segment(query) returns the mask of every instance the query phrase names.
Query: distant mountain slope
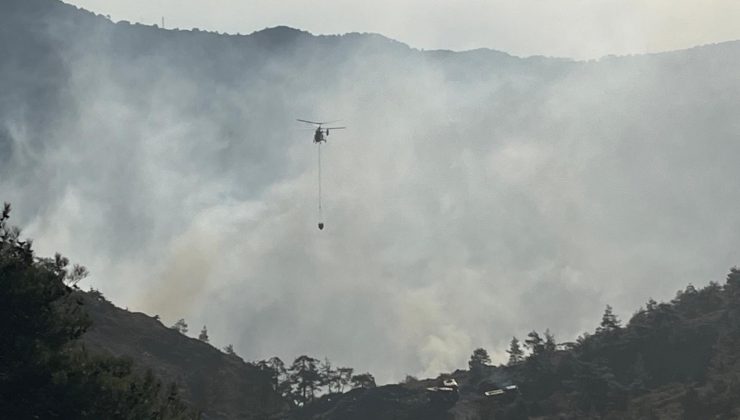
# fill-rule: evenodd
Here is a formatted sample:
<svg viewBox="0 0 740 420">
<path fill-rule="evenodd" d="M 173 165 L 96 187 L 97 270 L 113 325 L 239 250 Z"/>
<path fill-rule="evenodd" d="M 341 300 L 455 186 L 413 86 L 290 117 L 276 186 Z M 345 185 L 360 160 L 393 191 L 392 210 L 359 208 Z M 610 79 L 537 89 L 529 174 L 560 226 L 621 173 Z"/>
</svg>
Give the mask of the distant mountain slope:
<svg viewBox="0 0 740 420">
<path fill-rule="evenodd" d="M 186 336 L 162 324 L 153 318 L 141 313 L 132 313 L 116 307 L 110 302 L 98 298 L 96 294 L 82 293 L 85 308 L 93 324 L 83 337 L 83 341 L 88 349 L 131 359 L 139 369 L 150 369 L 166 383 L 174 382 L 181 388 L 184 400 L 203 413 L 203 419 L 265 419 L 283 408 L 283 401 L 272 389 L 270 378 L 238 357 L 228 355 L 208 344 Z"/>
<path fill-rule="evenodd" d="M 225 140 L 228 150 L 241 149 L 236 155 L 225 150 L 218 158 L 224 167 L 240 164 L 251 173 L 244 181 L 256 185 L 267 173 L 264 168 L 282 168 L 281 154 L 252 142 L 241 142 L 244 136 L 270 142 L 284 152 L 286 139 L 282 130 L 277 130 L 268 122 L 275 113 L 286 114 L 290 102 L 306 102 L 303 113 L 311 113 L 315 104 L 337 92 L 339 81 L 353 78 L 362 87 L 379 76 L 395 79 L 398 72 L 412 72 L 429 63 L 447 68 L 449 80 L 472 82 L 490 80 L 506 74 L 521 73 L 520 77 L 537 77 L 538 69 L 570 67 L 563 60 L 521 59 L 490 50 L 478 50 L 460 54 L 444 51 L 421 52 L 379 35 L 351 34 L 340 36 L 316 36 L 288 27 L 269 28 L 249 35 L 224 35 L 196 30 L 165 30 L 152 26 L 124 22 L 114 23 L 104 17 L 55 0 L 6 0 L 0 7 L 0 90 L 0 156 L 6 163 L 3 168 L 6 174 L 27 172 L 43 155 L 43 151 L 73 134 L 69 124 L 84 116 L 92 102 L 122 101 L 134 107 L 162 107 L 161 111 L 179 103 L 182 107 L 172 117 L 182 118 L 207 113 L 211 119 L 207 128 L 216 132 L 198 130 L 198 135 Z M 143 135 L 142 128 L 133 125 L 118 133 L 76 133 L 85 136 L 113 135 L 118 141 L 125 142 Z M 368 79 L 355 73 L 363 68 L 376 74 Z M 233 91 L 240 91 L 249 96 L 233 97 Z M 101 128 L 118 122 L 100 121 Z M 496 66 L 495 74 L 490 73 L 490 66 Z M 117 118 L 115 112 L 106 118 Z"/>
</svg>

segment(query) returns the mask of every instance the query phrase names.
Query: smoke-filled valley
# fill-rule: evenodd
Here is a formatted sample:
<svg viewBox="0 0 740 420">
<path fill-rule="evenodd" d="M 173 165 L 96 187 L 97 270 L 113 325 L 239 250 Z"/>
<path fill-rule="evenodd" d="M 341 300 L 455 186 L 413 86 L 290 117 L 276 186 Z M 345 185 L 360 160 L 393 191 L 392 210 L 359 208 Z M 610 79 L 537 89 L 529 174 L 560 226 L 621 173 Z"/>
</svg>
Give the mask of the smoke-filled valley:
<svg viewBox="0 0 740 420">
<path fill-rule="evenodd" d="M 719 279 L 740 260 L 740 166 L 736 163 L 740 152 L 740 41 L 664 53 L 583 61 L 542 57 L 518 58 L 499 51 L 421 51 L 375 34 L 318 36 L 282 26 L 242 36 L 118 23 L 52 0 L 4 0 L 0 6 L 0 199 L 13 203 L 16 222 L 44 256 L 60 251 L 93 273 L 81 286 L 93 285 L 118 305 L 160 316 L 167 325 L 183 317 L 193 325 L 206 324 L 214 344 L 231 344 L 245 360 L 313 354 L 374 373 L 379 382 L 400 381 L 406 374 L 432 376 L 464 366 L 473 348 L 486 347 L 502 362 L 511 336 L 549 328 L 560 341 L 570 341 L 593 326 L 608 303 L 625 319 L 649 298 L 669 299 L 687 284 Z M 295 119 L 340 119 L 349 129 L 332 134 L 323 150 L 325 231 L 317 230 L 316 148 Z"/>
</svg>

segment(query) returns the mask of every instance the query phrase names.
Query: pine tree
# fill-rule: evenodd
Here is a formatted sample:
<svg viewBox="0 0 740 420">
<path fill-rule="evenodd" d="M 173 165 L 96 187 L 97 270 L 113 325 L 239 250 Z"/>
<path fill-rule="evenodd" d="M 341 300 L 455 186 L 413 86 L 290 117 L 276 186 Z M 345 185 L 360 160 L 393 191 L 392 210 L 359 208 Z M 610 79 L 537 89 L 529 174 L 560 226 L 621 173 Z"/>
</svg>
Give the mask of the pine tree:
<svg viewBox="0 0 740 420">
<path fill-rule="evenodd" d="M 602 317 L 601 326 L 597 328 L 597 332 L 610 332 L 618 330 L 621 328 L 621 322 L 613 312 L 611 305 L 606 305 L 605 311 Z"/>
<path fill-rule="evenodd" d="M 471 370 L 479 366 L 485 366 L 490 364 L 491 362 L 490 356 L 486 350 L 482 348 L 479 348 L 474 350 L 470 358 L 469 362 L 469 366 Z"/>
<path fill-rule="evenodd" d="M 272 389 L 279 393 L 280 395 L 285 396 L 290 394 L 291 385 L 290 378 L 286 378 L 287 374 L 284 362 L 279 357 L 275 356 L 267 360 L 262 360 L 255 365 L 261 370 L 268 373 Z"/>
<path fill-rule="evenodd" d="M 479 348 L 474 350 L 472 354 L 468 363 L 471 375 L 473 381 L 477 381 L 483 378 L 486 366 L 490 365 L 491 361 L 490 357 L 487 351 L 483 348 Z"/>
<path fill-rule="evenodd" d="M 509 359 L 508 364 L 510 366 L 516 365 L 520 363 L 524 360 L 524 352 L 520 344 L 519 340 L 515 337 L 513 337 L 510 343 L 509 349 L 506 351 L 509 355 Z"/>
<path fill-rule="evenodd" d="M 338 389 L 339 378 L 336 370 L 332 368 L 331 363 L 328 358 L 325 358 L 324 362 L 321 363 L 319 370 L 321 377 L 321 386 L 326 386 L 328 393 L 332 393 L 333 389 Z"/>
<path fill-rule="evenodd" d="M 186 335 L 188 331 L 188 326 L 184 319 L 179 319 L 171 328 L 181 333 L 182 334 Z"/>
<path fill-rule="evenodd" d="M 545 332 L 545 336 L 544 351 L 547 352 L 552 353 L 556 351 L 557 346 L 554 335 L 551 333 L 549 329 L 548 328 Z"/>
<path fill-rule="evenodd" d="M 337 371 L 339 378 L 338 380 L 340 385 L 339 391 L 340 393 L 344 391 L 344 388 L 350 384 L 353 374 L 353 368 L 341 367 L 337 369 Z"/>
<path fill-rule="evenodd" d="M 658 306 L 658 304 L 654 299 L 650 298 L 647 303 L 646 306 L 646 310 L 647 312 L 651 312 L 656 310 Z"/>
<path fill-rule="evenodd" d="M 285 380 L 286 373 L 286 369 L 285 364 L 278 356 L 274 356 L 268 360 L 269 366 L 273 369 L 276 374 L 275 381 L 276 389 L 279 388 L 279 384 Z"/>
<path fill-rule="evenodd" d="M 316 391 L 319 387 L 321 382 L 321 377 L 318 368 L 319 360 L 305 355 L 296 358 L 289 370 L 291 383 L 295 386 L 296 390 L 294 398 L 299 405 L 304 405 L 313 399 Z"/>
<path fill-rule="evenodd" d="M 736 267 L 732 267 L 734 268 L 731 268 L 730 273 L 727 275 L 726 284 L 731 287 L 736 288 L 740 288 L 740 268 Z"/>
<path fill-rule="evenodd" d="M 369 373 L 365 373 L 357 375 L 351 377 L 353 388 L 360 388 L 367 389 L 376 387 L 376 383 L 374 377 Z"/>
<path fill-rule="evenodd" d="M 199 340 L 205 343 L 209 343 L 209 339 L 206 326 L 204 325 L 198 337 Z"/>
<path fill-rule="evenodd" d="M 544 343 L 542 339 L 537 332 L 533 330 L 529 333 L 525 342 L 527 348 L 529 348 L 533 355 L 537 355 L 542 353 L 545 348 Z"/>
<path fill-rule="evenodd" d="M 727 276 L 725 288 L 730 299 L 729 305 L 736 313 L 740 308 L 740 269 L 736 267 L 732 267 L 730 272 Z"/>
<path fill-rule="evenodd" d="M 232 344 L 229 344 L 223 348 L 224 353 L 225 353 L 231 356 L 236 356 L 236 354 L 235 352 Z"/>
</svg>

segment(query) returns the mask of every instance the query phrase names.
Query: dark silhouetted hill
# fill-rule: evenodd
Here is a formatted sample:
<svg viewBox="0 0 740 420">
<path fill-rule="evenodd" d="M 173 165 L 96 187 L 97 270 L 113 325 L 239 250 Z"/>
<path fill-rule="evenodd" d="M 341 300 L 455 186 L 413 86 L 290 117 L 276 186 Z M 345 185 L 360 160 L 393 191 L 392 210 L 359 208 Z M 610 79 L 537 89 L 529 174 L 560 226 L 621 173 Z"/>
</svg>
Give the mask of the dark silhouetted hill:
<svg viewBox="0 0 740 420">
<path fill-rule="evenodd" d="M 82 339 L 89 350 L 133 360 L 139 369 L 150 369 L 158 377 L 168 383 L 173 382 L 180 386 L 184 400 L 202 413 L 204 419 L 264 419 L 284 408 L 284 401 L 272 389 L 270 377 L 256 367 L 246 363 L 237 356 L 229 355 L 206 343 L 164 326 L 156 319 L 141 313 L 132 313 L 115 306 L 95 293 L 81 293 L 84 299 L 84 306 L 93 323 Z"/>
</svg>

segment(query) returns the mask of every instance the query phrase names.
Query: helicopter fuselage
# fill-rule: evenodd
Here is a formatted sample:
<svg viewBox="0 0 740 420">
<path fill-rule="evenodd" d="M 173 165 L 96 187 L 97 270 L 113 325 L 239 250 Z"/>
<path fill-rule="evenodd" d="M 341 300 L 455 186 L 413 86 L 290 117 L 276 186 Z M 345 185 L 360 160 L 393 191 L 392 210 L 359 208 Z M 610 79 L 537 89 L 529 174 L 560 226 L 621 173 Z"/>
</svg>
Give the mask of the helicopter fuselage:
<svg viewBox="0 0 740 420">
<path fill-rule="evenodd" d="M 314 143 L 317 143 L 326 142 L 326 136 L 328 136 L 328 130 L 325 131 L 320 127 L 316 129 L 314 137 Z"/>
</svg>

